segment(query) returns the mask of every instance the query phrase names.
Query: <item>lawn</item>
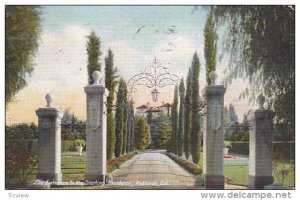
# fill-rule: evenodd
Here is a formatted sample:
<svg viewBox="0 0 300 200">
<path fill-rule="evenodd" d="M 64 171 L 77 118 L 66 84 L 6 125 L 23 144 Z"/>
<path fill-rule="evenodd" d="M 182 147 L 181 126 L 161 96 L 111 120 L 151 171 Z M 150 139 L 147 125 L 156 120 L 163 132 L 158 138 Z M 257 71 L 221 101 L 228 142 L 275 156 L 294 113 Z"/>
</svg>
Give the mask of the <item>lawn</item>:
<svg viewBox="0 0 300 200">
<path fill-rule="evenodd" d="M 231 180 L 230 184 L 236 185 L 240 185 L 247 186 L 248 184 L 248 166 L 224 166 L 224 176 L 230 178 Z M 295 175 L 293 170 L 289 170 L 289 173 L 285 178 L 283 182 L 284 184 L 283 183 L 284 186 L 293 187 L 295 186 Z M 281 169 L 285 169 L 287 170 L 292 168 L 290 167 L 295 167 L 288 163 L 280 163 L 281 165 Z M 278 172 L 276 174 L 275 171 L 273 175 L 275 179 L 275 183 L 279 183 L 283 181 L 279 178 L 280 176 Z M 201 152 L 201 158 L 200 156 L 199 166 L 202 166 L 203 168 L 203 152 Z"/>
<path fill-rule="evenodd" d="M 63 181 L 67 182 L 68 181 L 83 181 L 86 171 L 86 157 L 84 153 L 81 157 L 77 155 L 73 152 L 65 152 L 63 153 L 62 154 L 62 165 L 61 163 L 62 177 Z M 130 156 L 122 158 L 111 164 L 107 164 L 107 172 L 109 173 L 116 169 L 124 162 L 130 159 L 135 155 L 136 155 L 136 151 L 135 153 L 130 154 Z M 28 180 L 35 180 L 37 172 L 37 167 L 35 167 L 34 169 L 33 167 L 31 174 L 28 178 Z"/>
</svg>

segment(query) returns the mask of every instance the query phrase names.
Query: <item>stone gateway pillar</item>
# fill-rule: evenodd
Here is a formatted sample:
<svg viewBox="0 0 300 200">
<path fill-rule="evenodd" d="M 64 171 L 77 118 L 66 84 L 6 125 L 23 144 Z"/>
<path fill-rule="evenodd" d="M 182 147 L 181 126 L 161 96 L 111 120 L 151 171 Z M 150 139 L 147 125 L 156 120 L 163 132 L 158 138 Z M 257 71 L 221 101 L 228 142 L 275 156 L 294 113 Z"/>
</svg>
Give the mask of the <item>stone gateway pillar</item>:
<svg viewBox="0 0 300 200">
<path fill-rule="evenodd" d="M 223 126 L 224 95 L 227 89 L 222 85 L 216 85 L 215 83 L 217 76 L 216 72 L 211 72 L 209 76 L 211 80 L 211 85 L 204 88 L 202 94 L 206 103 L 204 123 L 203 149 L 203 161 L 204 167 L 203 172 L 204 184 L 205 188 L 214 189 L 224 189 L 224 183 L 223 160 L 224 137 Z"/>
<path fill-rule="evenodd" d="M 265 97 L 261 95 L 257 98 L 258 105 L 259 103 L 259 108 L 253 112 L 250 116 L 251 125 L 250 132 L 250 139 L 249 166 L 248 189 L 264 189 L 264 186 L 272 184 L 274 180 L 272 174 L 272 140 L 273 124 L 274 112 L 270 110 L 266 110 L 262 107 L 265 102 Z"/>
<path fill-rule="evenodd" d="M 87 117 L 86 130 L 87 134 L 86 141 L 86 162 L 87 166 L 86 170 L 86 179 L 90 181 L 95 181 L 104 182 L 107 174 L 106 161 L 106 103 L 107 97 L 109 93 L 107 89 L 105 88 L 101 74 L 99 71 L 94 71 L 92 75 L 94 80 L 94 84 L 86 86 L 84 90 L 87 96 Z"/>
<path fill-rule="evenodd" d="M 38 170 L 37 179 L 48 181 L 62 182 L 61 163 L 61 120 L 62 116 L 61 112 L 57 109 L 51 106 L 52 100 L 51 96 L 48 94 L 46 95 L 47 107 L 45 108 L 40 108 L 36 110 L 36 114 L 38 117 Z"/>
</svg>

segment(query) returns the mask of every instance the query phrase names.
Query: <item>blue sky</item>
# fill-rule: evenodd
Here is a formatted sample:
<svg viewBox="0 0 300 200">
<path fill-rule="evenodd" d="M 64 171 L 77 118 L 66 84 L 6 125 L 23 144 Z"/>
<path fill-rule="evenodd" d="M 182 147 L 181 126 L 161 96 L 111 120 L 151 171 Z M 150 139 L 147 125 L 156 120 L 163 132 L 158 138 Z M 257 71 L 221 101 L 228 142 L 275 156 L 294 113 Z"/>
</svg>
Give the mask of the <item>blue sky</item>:
<svg viewBox="0 0 300 200">
<path fill-rule="evenodd" d="M 205 86 L 205 62 L 203 48 L 204 41 L 203 32 L 206 19 L 206 12 L 201 7 L 195 10 L 193 6 L 41 6 L 41 20 L 42 32 L 38 52 L 34 60 L 35 69 L 32 75 L 28 80 L 28 87 L 20 91 L 16 97 L 17 101 L 8 106 L 7 119 L 12 123 L 36 121 L 35 109 L 45 106 L 44 95 L 51 92 L 54 100 L 54 105 L 63 110 L 69 108 L 80 118 L 85 119 L 85 95 L 82 88 L 87 85 L 87 70 L 86 37 L 91 31 L 95 31 L 100 37 L 102 55 L 100 60 L 102 64 L 109 48 L 114 52 L 114 62 L 121 76 L 127 80 L 134 75 L 142 71 L 156 57 L 171 72 L 185 79 L 194 51 L 199 54 L 201 63 L 200 84 L 201 91 Z M 137 106 L 149 102 L 154 105 L 159 105 L 163 102 L 172 102 L 174 87 L 170 86 L 160 90 L 161 96 L 156 104 L 151 101 L 150 89 L 139 87 L 137 91 L 133 96 Z M 225 104 L 233 102 L 245 85 L 244 81 L 238 80 L 229 87 L 225 96 Z M 250 108 L 243 102 L 235 102 L 237 111 L 240 116 Z M 220 82 L 224 76 L 223 72 L 227 65 L 226 61 L 217 64 L 217 71 Z M 167 32 L 171 27 L 175 33 Z M 29 116 L 22 115 L 25 111 Z"/>
</svg>

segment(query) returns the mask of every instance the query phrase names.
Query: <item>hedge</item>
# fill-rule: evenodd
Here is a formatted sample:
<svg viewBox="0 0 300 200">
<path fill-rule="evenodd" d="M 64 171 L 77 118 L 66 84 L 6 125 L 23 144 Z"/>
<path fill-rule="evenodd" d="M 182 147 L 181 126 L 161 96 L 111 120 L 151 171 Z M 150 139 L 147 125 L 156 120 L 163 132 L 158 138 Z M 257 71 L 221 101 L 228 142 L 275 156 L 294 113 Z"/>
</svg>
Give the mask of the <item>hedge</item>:
<svg viewBox="0 0 300 200">
<path fill-rule="evenodd" d="M 61 146 L 61 150 L 62 152 L 71 151 L 76 151 L 76 143 L 80 142 L 77 140 L 74 141 L 62 141 Z M 34 141 L 32 141 L 28 142 L 28 149 L 32 154 L 37 155 L 38 151 L 38 141 L 36 140 Z M 83 146 L 83 148 L 84 146 L 83 151 L 85 151 L 85 145 Z M 83 142 L 81 143 L 85 144 Z"/>
<path fill-rule="evenodd" d="M 201 167 L 200 166 L 186 160 L 178 157 L 178 156 L 175 155 L 170 153 L 166 153 L 166 155 L 178 164 L 189 172 L 195 175 L 201 175 L 202 173 L 203 172 Z"/>
<path fill-rule="evenodd" d="M 295 153 L 295 143 L 294 141 L 288 142 L 277 141 L 273 142 L 273 153 L 282 153 L 286 155 L 285 157 L 288 159 L 294 159 Z M 245 155 L 249 155 L 249 142 L 244 142 L 236 141 L 234 142 L 230 142 L 231 147 L 232 146 L 229 151 L 229 153 L 232 153 Z M 226 145 L 228 142 L 229 141 L 226 141 Z"/>
</svg>

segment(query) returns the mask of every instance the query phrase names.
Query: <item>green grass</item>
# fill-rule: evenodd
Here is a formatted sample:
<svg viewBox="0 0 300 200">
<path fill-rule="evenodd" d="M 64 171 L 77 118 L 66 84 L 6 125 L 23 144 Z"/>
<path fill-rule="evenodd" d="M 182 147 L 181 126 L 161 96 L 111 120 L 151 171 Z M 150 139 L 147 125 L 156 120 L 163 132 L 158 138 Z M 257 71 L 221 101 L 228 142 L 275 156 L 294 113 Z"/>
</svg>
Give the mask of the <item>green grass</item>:
<svg viewBox="0 0 300 200">
<path fill-rule="evenodd" d="M 230 182 L 230 184 L 237 185 L 248 185 L 248 166 L 224 166 L 224 176 L 229 178 L 233 181 Z"/>
<path fill-rule="evenodd" d="M 83 154 L 83 156 L 71 156 L 70 154 L 64 153 L 62 155 L 62 165 L 61 163 L 62 177 L 63 181 L 77 181 L 84 180 L 84 178 L 86 171 L 86 158 Z M 130 159 L 135 155 L 138 153 L 136 152 L 132 153 L 130 153 L 129 156 L 121 160 L 114 164 L 107 164 L 107 172 L 110 173 L 116 169 L 118 169 L 120 165 Z M 36 178 L 37 170 L 37 166 L 32 169 L 31 175 L 29 175 L 28 180 L 35 180 Z"/>
</svg>

